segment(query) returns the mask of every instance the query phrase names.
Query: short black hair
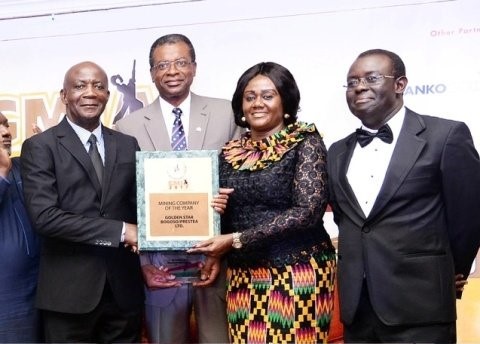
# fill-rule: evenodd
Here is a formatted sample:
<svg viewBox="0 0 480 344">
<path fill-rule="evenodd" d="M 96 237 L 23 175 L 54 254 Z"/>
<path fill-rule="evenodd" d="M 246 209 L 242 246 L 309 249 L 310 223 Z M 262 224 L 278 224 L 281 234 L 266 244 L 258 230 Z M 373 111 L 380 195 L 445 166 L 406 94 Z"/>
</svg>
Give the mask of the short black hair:
<svg viewBox="0 0 480 344">
<path fill-rule="evenodd" d="M 358 55 L 357 59 L 360 58 L 369 56 L 374 55 L 382 55 L 386 56 L 391 60 L 393 68 L 393 76 L 396 78 L 403 76 L 406 76 L 406 69 L 404 63 L 400 57 L 397 54 L 387 50 L 381 49 L 373 49 L 365 51 Z"/>
<path fill-rule="evenodd" d="M 262 75 L 269 78 L 272 81 L 280 95 L 283 109 L 290 117 L 284 120 L 285 125 L 288 125 L 297 121 L 297 113 L 299 108 L 300 98 L 300 93 L 296 82 L 290 71 L 281 65 L 274 62 L 261 62 L 249 68 L 242 74 L 237 83 L 237 86 L 232 98 L 232 107 L 236 124 L 241 127 L 248 127 L 248 123 L 240 119 L 244 116 L 242 108 L 244 91 L 247 85 L 252 79 L 258 75 Z"/>
<path fill-rule="evenodd" d="M 154 50 L 158 47 L 167 44 L 174 44 L 180 42 L 184 42 L 189 48 L 190 57 L 192 63 L 196 62 L 196 56 L 194 47 L 189 38 L 181 34 L 169 34 L 160 37 L 153 43 L 150 49 L 149 56 L 149 60 L 150 68 L 153 68 L 154 63 L 153 56 Z"/>
</svg>

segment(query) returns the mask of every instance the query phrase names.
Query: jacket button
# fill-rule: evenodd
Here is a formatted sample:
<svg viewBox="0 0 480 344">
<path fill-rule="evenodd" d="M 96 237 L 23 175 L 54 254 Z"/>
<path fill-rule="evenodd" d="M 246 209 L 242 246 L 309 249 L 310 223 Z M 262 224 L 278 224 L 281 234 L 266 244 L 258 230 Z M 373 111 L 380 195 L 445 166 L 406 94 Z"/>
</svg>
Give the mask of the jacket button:
<svg viewBox="0 0 480 344">
<path fill-rule="evenodd" d="M 361 231 L 364 233 L 369 233 L 371 230 L 370 226 L 366 225 L 363 225 Z"/>
</svg>

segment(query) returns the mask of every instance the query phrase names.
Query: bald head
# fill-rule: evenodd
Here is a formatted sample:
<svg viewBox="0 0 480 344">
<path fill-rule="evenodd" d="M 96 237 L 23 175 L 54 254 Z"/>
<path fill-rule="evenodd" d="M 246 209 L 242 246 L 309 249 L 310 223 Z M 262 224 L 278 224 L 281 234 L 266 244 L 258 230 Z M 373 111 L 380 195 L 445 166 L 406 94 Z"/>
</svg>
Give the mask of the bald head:
<svg viewBox="0 0 480 344">
<path fill-rule="evenodd" d="M 92 131 L 100 124 L 100 117 L 104 110 L 109 98 L 108 83 L 108 79 L 104 70 L 94 62 L 86 61 L 77 64 L 68 69 L 65 75 L 63 87 L 61 91 L 61 99 L 66 107 L 66 114 L 69 120 L 85 129 Z"/>
<path fill-rule="evenodd" d="M 78 73 L 78 70 L 88 67 L 89 68 L 97 69 L 99 73 L 104 75 L 103 76 L 105 77 L 107 87 L 108 89 L 108 78 L 106 73 L 102 67 L 101 67 L 97 64 L 91 61 L 83 61 L 69 68 L 65 74 L 64 78 L 63 87 L 64 88 L 66 87 L 65 86 L 72 74 Z"/>
</svg>

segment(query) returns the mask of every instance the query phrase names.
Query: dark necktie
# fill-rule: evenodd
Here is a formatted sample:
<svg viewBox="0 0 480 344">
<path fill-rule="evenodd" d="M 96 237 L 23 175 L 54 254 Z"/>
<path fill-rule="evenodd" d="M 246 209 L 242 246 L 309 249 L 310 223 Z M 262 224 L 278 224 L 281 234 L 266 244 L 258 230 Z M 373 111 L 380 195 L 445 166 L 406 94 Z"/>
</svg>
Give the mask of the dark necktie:
<svg viewBox="0 0 480 344">
<path fill-rule="evenodd" d="M 186 150 L 186 139 L 183 125 L 181 120 L 182 110 L 179 108 L 175 108 L 171 111 L 174 113 L 175 117 L 174 123 L 172 131 L 172 137 L 171 146 L 173 151 L 177 151 Z"/>
<path fill-rule="evenodd" d="M 88 141 L 90 144 L 89 150 L 88 152 L 91 159 L 97 175 L 100 184 L 102 184 L 103 172 L 103 168 L 104 168 L 102 160 L 97 147 L 97 139 L 95 135 L 93 134 L 92 133 Z"/>
<path fill-rule="evenodd" d="M 365 130 L 361 129 L 357 129 L 356 132 L 357 140 L 361 147 L 363 147 L 367 145 L 376 137 L 389 144 L 392 143 L 393 139 L 393 134 L 389 126 L 387 124 L 383 126 L 375 133 Z"/>
</svg>

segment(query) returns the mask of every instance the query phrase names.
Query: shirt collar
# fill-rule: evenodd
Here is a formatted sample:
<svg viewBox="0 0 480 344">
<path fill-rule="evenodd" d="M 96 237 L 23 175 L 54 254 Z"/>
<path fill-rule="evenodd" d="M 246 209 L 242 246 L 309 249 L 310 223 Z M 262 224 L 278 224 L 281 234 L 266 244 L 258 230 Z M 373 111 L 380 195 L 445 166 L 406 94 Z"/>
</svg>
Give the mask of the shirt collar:
<svg viewBox="0 0 480 344">
<path fill-rule="evenodd" d="M 173 108 L 180 108 L 182 111 L 182 116 L 185 115 L 189 116 L 190 111 L 191 97 L 191 93 L 190 91 L 188 95 L 186 98 L 182 103 L 177 106 L 174 106 L 165 100 L 160 96 L 159 99 L 160 106 L 164 115 L 170 115 L 174 116 L 172 112 Z"/>
<path fill-rule="evenodd" d="M 396 114 L 389 119 L 389 121 L 385 124 L 388 124 L 391 130 L 393 135 L 394 141 L 395 142 L 398 137 L 399 134 L 405 117 L 406 110 L 404 105 L 403 105 Z M 363 125 L 362 124 L 361 128 L 367 131 L 376 133 L 377 131 L 378 130 L 371 129 Z"/>
<path fill-rule="evenodd" d="M 66 116 L 67 121 L 78 136 L 83 144 L 87 146 L 89 138 L 92 133 L 96 136 L 98 142 L 102 142 L 103 139 L 102 134 L 102 127 L 101 123 L 91 132 L 81 127 L 74 123 Z"/>
</svg>

